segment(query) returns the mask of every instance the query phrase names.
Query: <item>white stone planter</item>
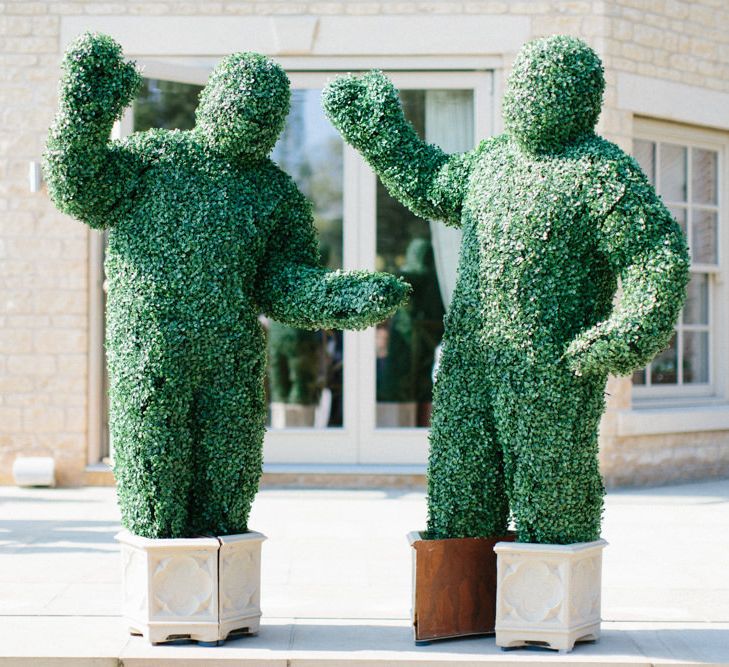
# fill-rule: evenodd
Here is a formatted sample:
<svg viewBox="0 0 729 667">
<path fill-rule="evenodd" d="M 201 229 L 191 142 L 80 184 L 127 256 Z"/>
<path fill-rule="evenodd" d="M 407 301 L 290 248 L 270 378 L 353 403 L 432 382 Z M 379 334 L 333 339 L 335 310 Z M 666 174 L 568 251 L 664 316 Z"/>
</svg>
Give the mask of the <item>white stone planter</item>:
<svg viewBox="0 0 729 667">
<path fill-rule="evenodd" d="M 316 405 L 312 405 L 290 404 L 278 402 L 272 402 L 270 406 L 271 412 L 271 427 L 275 429 L 296 428 L 309 428 L 314 427 L 315 421 Z"/>
<path fill-rule="evenodd" d="M 600 632 L 602 550 L 608 543 L 601 539 L 593 542 L 559 545 L 503 542 L 496 544 L 497 566 L 496 645 L 505 648 L 529 645 L 539 645 L 565 652 L 571 651 L 577 641 L 598 640 Z"/>
<path fill-rule="evenodd" d="M 123 572 L 123 614 L 132 634 L 140 634 L 153 644 L 180 639 L 190 639 L 210 644 L 225 639 L 231 634 L 253 634 L 258 631 L 260 622 L 260 583 L 261 545 L 266 536 L 255 532 L 220 537 L 181 539 L 152 539 L 135 536 L 125 530 L 115 536 L 121 545 Z"/>
<path fill-rule="evenodd" d="M 376 405 L 376 423 L 379 428 L 402 427 L 415 427 L 417 422 L 417 403 L 413 402 L 386 402 L 378 401 Z"/>
</svg>

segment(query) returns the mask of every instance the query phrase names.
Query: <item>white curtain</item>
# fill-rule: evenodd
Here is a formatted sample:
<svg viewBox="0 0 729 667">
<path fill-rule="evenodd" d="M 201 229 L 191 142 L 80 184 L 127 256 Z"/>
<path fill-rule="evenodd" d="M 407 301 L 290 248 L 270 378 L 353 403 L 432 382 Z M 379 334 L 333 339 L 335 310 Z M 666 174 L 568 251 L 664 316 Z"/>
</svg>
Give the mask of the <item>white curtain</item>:
<svg viewBox="0 0 729 667">
<path fill-rule="evenodd" d="M 473 92 L 469 90 L 426 90 L 425 109 L 425 125 L 426 141 L 437 145 L 447 153 L 461 153 L 473 149 L 474 143 Z M 461 239 L 461 230 L 449 227 L 440 222 L 430 221 L 430 228 L 435 262 L 442 299 L 445 307 L 449 307 L 456 281 Z"/>
</svg>

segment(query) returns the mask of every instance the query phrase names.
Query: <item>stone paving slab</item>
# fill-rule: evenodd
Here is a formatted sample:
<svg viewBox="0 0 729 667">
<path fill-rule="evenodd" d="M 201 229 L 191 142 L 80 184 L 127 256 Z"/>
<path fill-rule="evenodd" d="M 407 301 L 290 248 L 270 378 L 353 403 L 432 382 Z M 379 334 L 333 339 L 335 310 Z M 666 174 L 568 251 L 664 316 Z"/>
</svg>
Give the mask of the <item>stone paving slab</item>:
<svg viewBox="0 0 729 667">
<path fill-rule="evenodd" d="M 113 537 L 120 527 L 113 489 L 19 489 L 0 486 L 0 666 L 183 665 L 225 664 L 307 666 L 446 665 L 574 663 L 588 665 L 729 664 L 729 479 L 701 484 L 615 492 L 607 496 L 604 535 L 610 543 L 604 554 L 603 610 L 604 634 L 599 644 L 579 646 L 567 657 L 539 649 L 501 652 L 489 637 L 445 641 L 415 648 L 408 619 L 410 600 L 410 550 L 404 535 L 425 525 L 425 505 L 423 493 L 399 490 L 265 490 L 257 497 L 250 525 L 268 535 L 263 552 L 263 616 L 260 636 L 237 639 L 215 648 L 186 645 L 151 647 L 142 638 L 129 637 L 119 615 L 120 557 Z"/>
<path fill-rule="evenodd" d="M 0 630 L 0 666 L 5 667 L 20 665 L 82 667 L 87 665 L 137 667 L 152 665 L 176 667 L 224 664 L 264 665 L 274 667 L 354 665 L 372 667 L 389 665 L 425 667 L 455 663 L 461 667 L 469 665 L 529 665 L 562 664 L 595 667 L 599 665 L 729 665 L 729 624 L 604 623 L 602 640 L 593 644 L 579 644 L 571 654 L 563 655 L 543 649 L 522 649 L 505 652 L 497 648 L 492 636 L 434 642 L 426 646 L 414 646 L 408 622 L 358 619 L 266 619 L 258 636 L 238 638 L 218 647 L 204 647 L 187 643 L 152 647 L 141 638 L 127 636 L 119 619 L 108 617 L 5 617 Z"/>
</svg>

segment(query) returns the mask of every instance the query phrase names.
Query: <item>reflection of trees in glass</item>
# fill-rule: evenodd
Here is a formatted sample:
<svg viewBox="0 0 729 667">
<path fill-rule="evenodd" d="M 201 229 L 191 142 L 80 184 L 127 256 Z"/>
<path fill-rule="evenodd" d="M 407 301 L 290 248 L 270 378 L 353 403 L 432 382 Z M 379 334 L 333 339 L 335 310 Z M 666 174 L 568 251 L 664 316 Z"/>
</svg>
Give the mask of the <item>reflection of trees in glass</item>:
<svg viewBox="0 0 729 667">
<path fill-rule="evenodd" d="M 198 96 L 203 87 L 191 84 L 155 79 L 144 78 L 142 86 L 133 104 L 134 131 L 143 131 L 153 128 L 176 129 L 188 130 L 193 128 L 195 122 L 194 113 L 198 103 Z"/>
<path fill-rule="evenodd" d="M 430 403 L 432 399 L 432 373 L 435 350 L 442 337 L 444 308 L 441 298 L 434 262 L 429 223 L 412 213 L 389 195 L 378 179 L 377 188 L 377 268 L 400 275 L 413 285 L 413 293 L 408 304 L 397 311 L 393 318 L 378 327 L 377 400 L 383 402 L 405 402 Z M 420 135 L 425 136 L 425 92 L 420 90 L 400 92 L 405 114 Z"/>
<path fill-rule="evenodd" d="M 320 241 L 322 263 L 330 268 L 342 268 L 343 195 L 343 144 L 338 134 L 324 117 L 320 107 L 318 90 L 293 90 L 291 110 L 284 130 L 272 154 L 272 159 L 293 178 L 299 188 L 313 204 L 313 214 Z M 271 401 L 291 404 L 317 405 L 324 387 L 332 391 L 332 405 L 328 426 L 342 426 L 342 337 L 340 332 L 302 330 L 271 322 L 269 326 L 269 363 L 268 374 Z"/>
<path fill-rule="evenodd" d="M 292 105 L 286 126 L 272 154 L 272 159 L 293 178 L 299 188 L 313 204 L 314 219 L 322 244 L 327 246 L 329 255 L 328 268 L 342 268 L 343 196 L 343 145 L 340 137 L 324 117 L 320 107 L 318 90 L 293 90 L 292 95 Z"/>
<path fill-rule="evenodd" d="M 413 287 L 413 293 L 408 304 L 400 309 L 386 325 L 387 339 L 386 356 L 378 362 L 377 387 L 377 400 L 389 402 L 408 402 L 429 403 L 432 399 L 432 373 L 435 351 L 442 337 L 444 309 L 437 280 L 432 246 L 428 239 L 416 238 L 408 245 L 405 262 L 396 273 L 406 279 Z"/>
</svg>

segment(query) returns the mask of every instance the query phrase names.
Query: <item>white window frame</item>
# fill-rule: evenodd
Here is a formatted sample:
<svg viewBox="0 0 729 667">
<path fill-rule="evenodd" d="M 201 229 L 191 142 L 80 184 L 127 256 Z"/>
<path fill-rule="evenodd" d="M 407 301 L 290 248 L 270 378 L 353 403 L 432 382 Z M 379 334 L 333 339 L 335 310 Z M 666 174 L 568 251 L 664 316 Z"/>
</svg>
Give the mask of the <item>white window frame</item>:
<svg viewBox="0 0 729 667">
<path fill-rule="evenodd" d="M 634 408 L 641 409 L 721 405 L 729 396 L 729 339 L 726 335 L 729 324 L 729 315 L 726 264 L 729 253 L 729 194 L 726 176 L 726 161 L 729 156 L 729 135 L 724 132 L 714 131 L 640 117 L 634 120 L 634 139 L 708 149 L 718 152 L 718 205 L 719 209 L 717 239 L 718 265 L 692 264 L 691 272 L 709 274 L 709 383 L 693 385 L 632 385 L 632 404 Z M 689 164 L 688 178 L 692 177 Z"/>
<path fill-rule="evenodd" d="M 345 426 L 323 429 L 268 429 L 264 442 L 264 459 L 267 464 L 424 466 L 427 461 L 428 445 L 427 428 L 376 428 L 376 368 L 375 327 L 359 332 L 344 331 L 343 417 Z M 448 61 L 449 70 L 414 69 L 417 59 L 381 59 L 375 64 L 388 73 L 397 87 L 403 89 L 472 89 L 474 93 L 474 143 L 494 133 L 498 120 L 494 111 L 494 85 L 499 83 L 499 73 L 487 68 L 469 69 L 470 61 L 460 70 L 452 57 Z M 376 177 L 358 153 L 345 143 L 344 156 L 344 211 L 343 260 L 344 268 L 374 269 L 376 252 Z M 99 463 L 107 430 L 103 400 L 104 355 L 101 335 L 103 324 L 102 260 L 104 244 L 103 235 L 90 231 L 90 282 L 91 326 L 89 388 L 89 464 Z M 212 64 L 205 61 L 183 64 L 167 61 L 140 61 L 144 76 L 200 85 L 206 84 Z M 343 71 L 313 59 L 287 59 L 284 63 L 293 88 L 321 88 L 335 75 Z M 117 136 L 124 136 L 132 131 L 132 116 L 129 111 L 118 125 Z M 433 60 L 421 59 L 423 67 L 433 67 Z M 317 71 L 306 71 L 312 67 L 323 67 Z"/>
</svg>

